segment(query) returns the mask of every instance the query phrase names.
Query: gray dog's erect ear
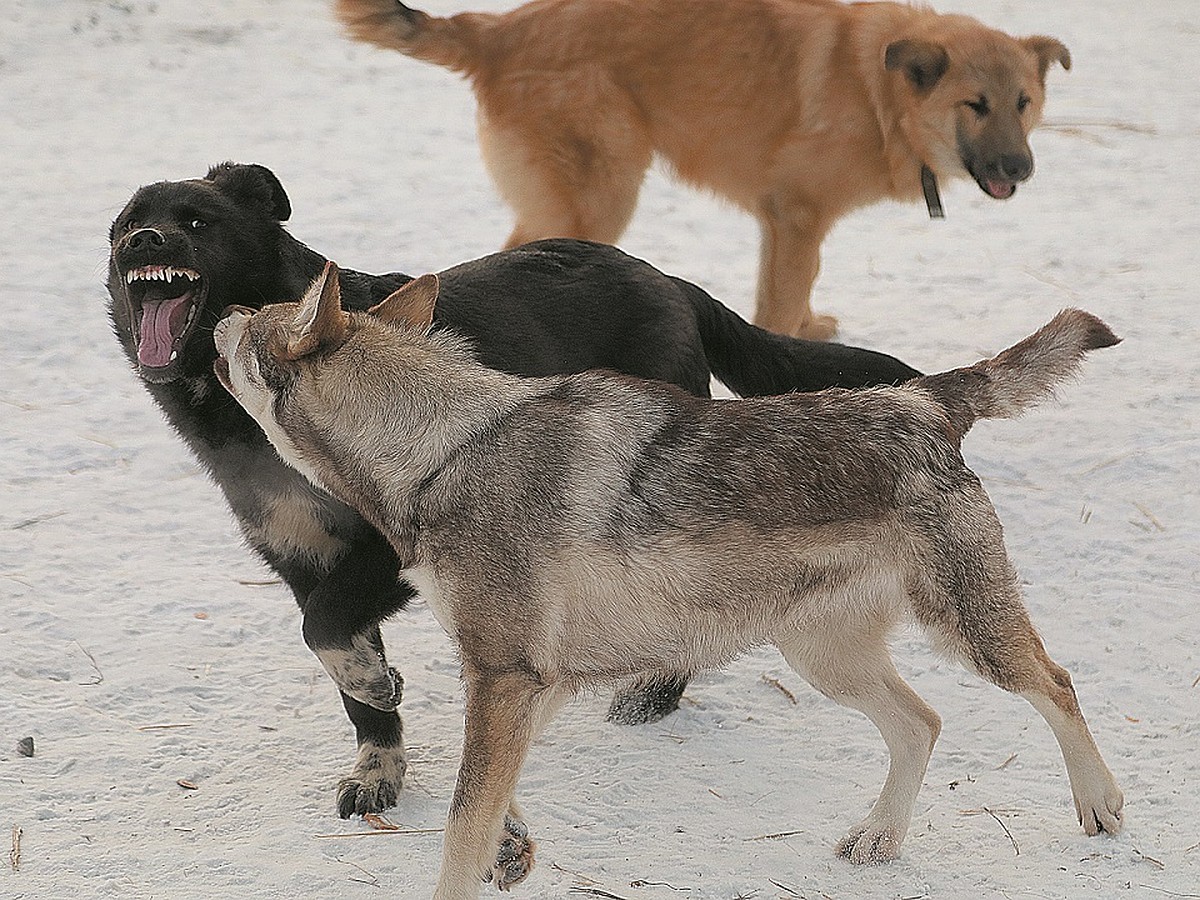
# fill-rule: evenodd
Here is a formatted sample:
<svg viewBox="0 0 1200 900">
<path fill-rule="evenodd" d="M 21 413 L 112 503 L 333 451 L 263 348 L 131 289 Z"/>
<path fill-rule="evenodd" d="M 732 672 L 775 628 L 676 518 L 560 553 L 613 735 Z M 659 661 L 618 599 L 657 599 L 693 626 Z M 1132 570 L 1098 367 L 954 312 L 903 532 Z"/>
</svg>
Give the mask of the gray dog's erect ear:
<svg viewBox="0 0 1200 900">
<path fill-rule="evenodd" d="M 340 288 L 337 265 L 329 260 L 321 274 L 312 284 L 300 302 L 300 310 L 294 320 L 283 355 L 287 359 L 295 360 L 312 353 L 321 347 L 340 344 L 345 336 L 347 328 L 347 316 L 341 307 Z"/>
<path fill-rule="evenodd" d="M 1038 57 L 1039 65 L 1039 74 L 1043 82 L 1049 67 L 1053 62 L 1057 62 L 1066 70 L 1071 70 L 1071 58 L 1068 48 L 1060 41 L 1052 37 L 1040 35 L 1035 35 L 1019 39 L 1020 43 L 1026 48 L 1030 50 Z"/>
<path fill-rule="evenodd" d="M 901 39 L 888 45 L 885 54 L 885 68 L 889 71 L 902 70 L 917 91 L 922 93 L 930 91 L 946 71 L 949 65 L 949 57 L 947 51 L 941 46 L 933 42 L 914 39 Z"/>
<path fill-rule="evenodd" d="M 388 323 L 412 326 L 426 331 L 431 326 L 440 284 L 437 274 L 426 274 L 409 282 L 370 309 L 369 313 Z"/>
</svg>

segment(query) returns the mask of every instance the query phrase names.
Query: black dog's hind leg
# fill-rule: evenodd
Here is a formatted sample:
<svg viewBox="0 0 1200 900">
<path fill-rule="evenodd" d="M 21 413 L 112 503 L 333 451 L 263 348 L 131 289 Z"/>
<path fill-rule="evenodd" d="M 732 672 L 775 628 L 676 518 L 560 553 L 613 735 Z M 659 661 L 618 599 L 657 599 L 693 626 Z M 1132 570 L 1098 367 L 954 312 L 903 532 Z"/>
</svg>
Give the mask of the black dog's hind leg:
<svg viewBox="0 0 1200 900">
<path fill-rule="evenodd" d="M 353 771 L 339 783 L 337 804 L 341 817 L 380 811 L 395 805 L 407 767 L 401 721 L 397 708 L 401 699 L 403 680 L 387 663 L 378 623 L 406 605 L 416 593 L 410 585 L 398 579 L 399 561 L 383 537 L 373 530 L 357 535 L 331 570 L 314 582 L 308 591 L 295 590 L 303 615 L 303 637 L 340 690 L 344 707 L 356 731 L 358 754 Z"/>
</svg>

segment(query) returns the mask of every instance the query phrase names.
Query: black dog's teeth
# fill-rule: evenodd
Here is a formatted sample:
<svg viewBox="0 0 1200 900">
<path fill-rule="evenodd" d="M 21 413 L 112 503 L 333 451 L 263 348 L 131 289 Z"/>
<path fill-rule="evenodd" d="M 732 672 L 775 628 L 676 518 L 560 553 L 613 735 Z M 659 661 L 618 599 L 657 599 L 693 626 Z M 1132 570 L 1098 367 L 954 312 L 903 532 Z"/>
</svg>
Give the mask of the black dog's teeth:
<svg viewBox="0 0 1200 900">
<path fill-rule="evenodd" d="M 136 281 L 159 281 L 170 282 L 177 278 L 184 278 L 193 282 L 200 280 L 201 276 L 196 270 L 158 265 L 152 265 L 132 269 L 128 272 L 125 279 L 127 284 L 132 284 Z"/>
</svg>

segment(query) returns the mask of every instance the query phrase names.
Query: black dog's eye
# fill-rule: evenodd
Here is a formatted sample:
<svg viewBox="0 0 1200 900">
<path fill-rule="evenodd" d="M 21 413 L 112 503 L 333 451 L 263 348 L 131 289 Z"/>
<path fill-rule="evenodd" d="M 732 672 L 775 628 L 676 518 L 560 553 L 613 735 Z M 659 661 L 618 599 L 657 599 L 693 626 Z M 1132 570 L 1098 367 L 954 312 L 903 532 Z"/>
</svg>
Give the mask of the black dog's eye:
<svg viewBox="0 0 1200 900">
<path fill-rule="evenodd" d="M 978 116 L 983 117 L 989 113 L 990 109 L 989 104 L 986 97 L 980 96 L 977 100 L 971 101 L 964 101 L 965 105 L 975 112 Z"/>
<path fill-rule="evenodd" d="M 209 223 L 202 219 L 198 218 L 192 220 L 188 223 L 188 227 L 190 230 L 197 231 L 208 227 Z"/>
<path fill-rule="evenodd" d="M 1017 102 L 1017 108 L 1019 113 L 1023 113 L 1030 104 L 1032 99 L 1025 94 L 1021 94 Z"/>
</svg>

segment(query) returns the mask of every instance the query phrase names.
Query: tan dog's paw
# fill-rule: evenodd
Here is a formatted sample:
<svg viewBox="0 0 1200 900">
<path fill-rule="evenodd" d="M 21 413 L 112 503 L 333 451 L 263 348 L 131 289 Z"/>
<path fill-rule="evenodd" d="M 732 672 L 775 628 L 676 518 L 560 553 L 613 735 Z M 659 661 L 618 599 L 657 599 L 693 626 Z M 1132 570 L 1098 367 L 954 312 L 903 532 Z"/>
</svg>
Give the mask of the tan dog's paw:
<svg viewBox="0 0 1200 900">
<path fill-rule="evenodd" d="M 803 339 L 823 341 L 829 340 L 837 333 L 838 321 L 836 317 L 829 315 L 815 315 L 799 327 L 795 336 Z"/>
<path fill-rule="evenodd" d="M 867 820 L 852 829 L 849 834 L 838 843 L 835 849 L 836 856 L 844 858 L 857 865 L 874 865 L 897 859 L 903 834 L 888 823 Z"/>
<path fill-rule="evenodd" d="M 496 859 L 495 884 L 499 890 L 506 891 L 524 879 L 531 872 L 534 862 L 535 843 L 529 838 L 526 824 L 506 814 L 504 828 Z"/>
</svg>

